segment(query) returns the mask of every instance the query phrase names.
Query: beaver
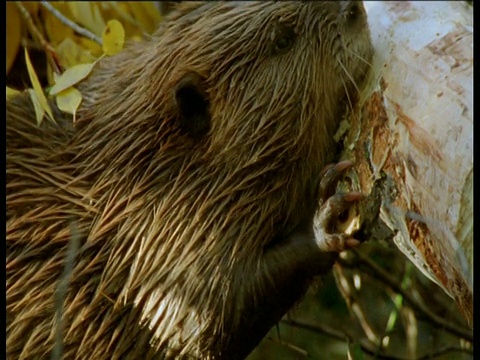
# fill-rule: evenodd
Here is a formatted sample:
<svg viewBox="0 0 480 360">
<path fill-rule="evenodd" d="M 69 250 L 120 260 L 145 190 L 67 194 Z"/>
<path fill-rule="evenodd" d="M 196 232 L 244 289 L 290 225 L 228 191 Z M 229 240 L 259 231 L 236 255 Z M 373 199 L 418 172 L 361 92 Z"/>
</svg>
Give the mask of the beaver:
<svg viewBox="0 0 480 360">
<path fill-rule="evenodd" d="M 163 21 L 151 39 L 130 44 L 122 53 L 99 60 L 91 74 L 78 87 L 84 97 L 75 119 L 55 109 L 56 123 L 46 120 L 37 127 L 32 103 L 24 93 L 7 102 L 6 136 L 7 142 L 7 212 L 6 221 L 7 353 L 9 359 L 46 358 L 54 352 L 66 359 L 133 359 L 172 358 L 237 359 L 246 357 L 266 333 L 303 295 L 314 277 L 328 272 L 340 251 L 357 243 L 350 237 L 331 228 L 341 212 L 360 199 L 360 194 L 334 194 L 333 185 L 349 163 L 325 167 L 336 147 L 332 138 L 348 100 L 353 98 L 367 72 L 372 49 L 362 2 L 199 2 L 178 5 Z"/>
</svg>

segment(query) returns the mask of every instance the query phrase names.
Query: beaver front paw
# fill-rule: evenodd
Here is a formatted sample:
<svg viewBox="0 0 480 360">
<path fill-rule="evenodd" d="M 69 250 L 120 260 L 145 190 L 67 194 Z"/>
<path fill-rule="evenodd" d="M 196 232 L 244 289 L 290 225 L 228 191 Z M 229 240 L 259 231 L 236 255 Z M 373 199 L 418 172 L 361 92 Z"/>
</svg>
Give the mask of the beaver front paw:
<svg viewBox="0 0 480 360">
<path fill-rule="evenodd" d="M 339 193 L 335 193 L 335 189 L 338 182 L 344 173 L 354 165 L 349 161 L 344 161 L 339 163 L 326 166 L 322 172 L 319 188 L 320 196 L 320 206 L 314 217 L 313 226 L 316 242 L 321 251 L 328 252 L 340 252 L 358 245 L 360 241 L 354 238 L 351 233 L 343 232 L 338 230 L 340 224 L 345 222 L 347 218 L 350 219 L 349 212 L 356 203 L 364 197 L 360 192 Z M 346 228 L 343 224 L 342 228 Z"/>
</svg>

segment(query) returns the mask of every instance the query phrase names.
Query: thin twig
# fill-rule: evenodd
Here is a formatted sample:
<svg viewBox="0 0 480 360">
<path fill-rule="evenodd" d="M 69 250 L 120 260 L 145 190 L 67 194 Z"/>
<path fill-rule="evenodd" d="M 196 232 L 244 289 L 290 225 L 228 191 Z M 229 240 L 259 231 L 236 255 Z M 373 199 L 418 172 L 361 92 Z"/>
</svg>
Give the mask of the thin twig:
<svg viewBox="0 0 480 360">
<path fill-rule="evenodd" d="M 63 309 L 69 282 L 73 271 L 74 261 L 78 251 L 80 240 L 80 235 L 73 220 L 70 227 L 70 232 L 71 234 L 67 249 L 64 270 L 61 276 L 55 295 L 55 304 L 57 325 L 55 332 L 55 344 L 51 356 L 51 360 L 63 359 L 63 332 L 64 328 Z"/>
<path fill-rule="evenodd" d="M 473 351 L 469 349 L 464 348 L 457 346 L 447 346 L 443 348 L 442 348 L 431 353 L 428 353 L 422 356 L 417 358 L 416 360 L 425 360 L 438 358 L 439 356 L 444 355 L 448 353 L 455 352 L 459 352 L 468 354 L 473 356 Z"/>
<path fill-rule="evenodd" d="M 62 68 L 57 57 L 55 49 L 49 43 L 38 29 L 34 23 L 33 19 L 28 11 L 21 2 L 16 1 L 15 4 L 19 10 L 30 32 L 35 39 L 39 42 L 41 47 L 43 48 L 47 56 L 47 58 L 53 71 L 59 74 L 62 72 Z"/>
<path fill-rule="evenodd" d="M 77 33 L 97 43 L 102 47 L 103 42 L 101 38 L 97 36 L 88 30 L 79 26 L 74 22 L 67 18 L 51 5 L 51 4 L 44 0 L 42 0 L 40 4 L 49 11 L 58 19 L 65 25 L 73 29 Z"/>
<path fill-rule="evenodd" d="M 289 320 L 285 319 L 280 321 L 287 325 L 288 325 L 304 329 L 316 333 L 325 334 L 338 340 L 354 342 L 354 338 L 350 335 L 348 333 L 336 330 L 324 325 L 315 325 L 296 320 Z M 437 358 L 438 356 L 453 352 L 460 352 L 473 355 L 473 351 L 470 349 L 464 348 L 457 346 L 446 346 L 446 347 L 439 349 L 416 358 L 416 360 L 424 360 Z M 387 355 L 383 353 L 377 353 L 377 348 L 364 341 L 357 341 L 364 353 L 375 357 L 375 359 L 384 360 L 409 360 L 409 358 L 400 357 L 391 355 Z"/>
<path fill-rule="evenodd" d="M 354 337 L 349 334 L 345 332 L 334 329 L 324 325 L 316 324 L 315 325 L 306 323 L 302 321 L 294 320 L 281 320 L 282 323 L 292 326 L 300 328 L 316 333 L 326 334 L 326 335 L 341 341 L 346 342 L 347 340 L 350 342 L 355 342 Z M 359 340 L 361 341 L 356 341 L 360 346 L 363 352 L 370 355 L 376 355 L 376 359 L 389 360 L 407 360 L 400 357 L 389 356 L 382 354 L 377 354 L 376 351 L 377 347 L 373 344 Z"/>
<path fill-rule="evenodd" d="M 359 261 L 365 264 L 372 270 L 375 276 L 390 286 L 398 293 L 403 296 L 405 300 L 409 302 L 412 307 L 417 312 L 421 313 L 430 319 L 432 323 L 446 330 L 471 342 L 473 341 L 473 335 L 470 330 L 457 324 L 452 324 L 441 317 L 432 312 L 422 303 L 413 298 L 410 294 L 399 285 L 395 278 L 388 273 L 373 261 L 354 249 L 352 249 L 352 252 L 357 255 Z M 346 261 L 339 259 L 342 265 L 349 265 Z"/>
<path fill-rule="evenodd" d="M 344 341 L 348 339 L 352 340 L 353 338 L 348 334 L 339 330 L 334 329 L 328 326 L 321 324 L 308 324 L 302 321 L 298 320 L 286 319 L 282 319 L 280 322 L 284 324 L 308 330 L 315 333 L 322 333 L 334 338 L 338 340 Z"/>
<path fill-rule="evenodd" d="M 289 342 L 284 341 L 278 338 L 272 337 L 268 337 L 267 339 L 271 341 L 276 342 L 281 345 L 284 346 L 293 351 L 299 355 L 306 358 L 310 357 L 308 352 L 304 349 L 297 346 Z"/>
<path fill-rule="evenodd" d="M 346 303 L 348 308 L 354 313 L 359 322 L 359 323 L 368 339 L 373 343 L 381 347 L 381 341 L 368 321 L 367 317 L 364 312 L 361 306 L 357 300 L 357 292 L 345 275 L 342 268 L 336 264 L 335 264 L 333 269 L 333 273 L 336 281 L 338 290 L 344 299 Z"/>
</svg>

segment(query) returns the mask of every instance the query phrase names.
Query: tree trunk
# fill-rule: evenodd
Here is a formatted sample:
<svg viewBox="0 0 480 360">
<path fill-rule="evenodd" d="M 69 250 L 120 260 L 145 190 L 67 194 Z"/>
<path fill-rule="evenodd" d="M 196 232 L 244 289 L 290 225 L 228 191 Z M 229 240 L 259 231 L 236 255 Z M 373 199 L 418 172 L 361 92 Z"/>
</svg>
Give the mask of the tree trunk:
<svg viewBox="0 0 480 360">
<path fill-rule="evenodd" d="M 360 209 L 367 235 L 372 239 L 390 236 L 398 248 L 428 277 L 454 298 L 467 322 L 472 326 L 473 298 L 473 32 L 473 8 L 465 2 L 458 2 L 366 1 L 366 6 L 376 54 L 373 63 L 373 74 L 356 110 L 352 114 L 346 136 L 344 157 L 355 160 L 357 165 L 353 183 L 358 190 L 370 195 L 364 208 Z"/>
</svg>

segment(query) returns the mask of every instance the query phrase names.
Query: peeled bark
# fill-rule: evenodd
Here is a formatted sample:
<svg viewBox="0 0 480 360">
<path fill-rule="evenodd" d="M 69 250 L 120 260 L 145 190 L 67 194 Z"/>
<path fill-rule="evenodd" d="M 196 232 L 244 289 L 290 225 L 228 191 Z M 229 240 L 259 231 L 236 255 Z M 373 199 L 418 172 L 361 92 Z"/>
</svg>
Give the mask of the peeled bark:
<svg viewBox="0 0 480 360">
<path fill-rule="evenodd" d="M 391 237 L 398 248 L 427 276 L 453 298 L 470 326 L 473 322 L 473 82 L 473 9 L 464 2 L 456 2 L 368 1 L 365 2 L 376 53 L 373 63 L 373 73 L 356 111 L 352 114 L 350 127 L 345 138 L 345 158 L 355 159 L 357 165 L 353 186 L 370 196 L 361 212 L 368 237 L 373 238 Z"/>
</svg>

